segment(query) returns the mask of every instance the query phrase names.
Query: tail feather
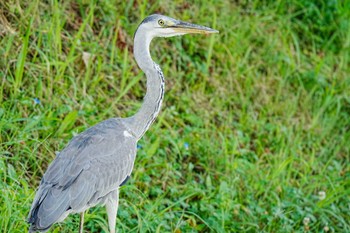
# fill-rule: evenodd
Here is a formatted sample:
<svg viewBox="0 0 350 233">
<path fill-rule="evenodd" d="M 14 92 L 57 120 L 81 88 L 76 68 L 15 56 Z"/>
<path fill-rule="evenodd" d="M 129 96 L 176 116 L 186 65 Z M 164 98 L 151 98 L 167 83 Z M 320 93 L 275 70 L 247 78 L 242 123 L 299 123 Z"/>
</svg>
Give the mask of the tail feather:
<svg viewBox="0 0 350 233">
<path fill-rule="evenodd" d="M 36 197 L 28 217 L 28 222 L 30 223 L 30 227 L 29 232 L 45 232 L 55 223 L 63 217 L 69 208 L 69 201 L 67 201 L 68 195 L 68 191 L 63 191 L 54 187 L 52 187 L 45 192 L 47 193 L 37 192 L 46 196 L 44 198 L 40 197 Z M 57 194 L 60 193 L 60 195 Z"/>
</svg>

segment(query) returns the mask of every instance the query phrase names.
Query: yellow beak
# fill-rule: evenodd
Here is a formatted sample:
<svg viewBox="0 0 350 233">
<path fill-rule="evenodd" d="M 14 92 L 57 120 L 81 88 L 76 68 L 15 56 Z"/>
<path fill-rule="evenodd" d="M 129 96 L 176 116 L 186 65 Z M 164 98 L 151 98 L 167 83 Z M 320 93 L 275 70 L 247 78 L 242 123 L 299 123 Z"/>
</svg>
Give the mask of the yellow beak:
<svg viewBox="0 0 350 233">
<path fill-rule="evenodd" d="M 211 28 L 199 25 L 189 23 L 181 21 L 179 21 L 173 25 L 169 26 L 169 28 L 171 28 L 177 32 L 182 33 L 186 33 L 200 34 L 204 34 L 219 33 L 219 31 Z"/>
</svg>

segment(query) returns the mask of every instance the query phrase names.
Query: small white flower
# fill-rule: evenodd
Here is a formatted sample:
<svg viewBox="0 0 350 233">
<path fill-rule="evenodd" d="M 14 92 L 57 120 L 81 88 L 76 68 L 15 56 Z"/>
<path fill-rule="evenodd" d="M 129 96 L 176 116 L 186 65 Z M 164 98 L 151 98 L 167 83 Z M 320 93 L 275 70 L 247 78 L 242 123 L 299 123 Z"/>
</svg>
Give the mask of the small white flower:
<svg viewBox="0 0 350 233">
<path fill-rule="evenodd" d="M 303 224 L 306 226 L 308 226 L 308 225 L 310 222 L 310 218 L 309 217 L 305 217 L 303 220 Z"/>
<path fill-rule="evenodd" d="M 326 192 L 324 191 L 320 191 L 318 192 L 319 200 L 324 200 L 326 197 Z"/>
<path fill-rule="evenodd" d="M 92 58 L 92 54 L 87 52 L 84 52 L 83 50 L 82 57 L 85 67 L 88 67 L 90 59 Z"/>
<path fill-rule="evenodd" d="M 328 232 L 330 230 L 328 226 L 326 226 L 323 228 L 325 232 Z"/>
</svg>

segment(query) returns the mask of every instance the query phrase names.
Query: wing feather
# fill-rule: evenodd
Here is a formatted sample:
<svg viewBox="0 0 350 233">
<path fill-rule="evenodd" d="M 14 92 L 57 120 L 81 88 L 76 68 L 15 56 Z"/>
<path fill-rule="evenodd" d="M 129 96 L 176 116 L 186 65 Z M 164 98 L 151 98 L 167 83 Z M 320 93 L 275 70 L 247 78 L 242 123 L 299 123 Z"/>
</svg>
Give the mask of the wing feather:
<svg viewBox="0 0 350 233">
<path fill-rule="evenodd" d="M 137 140 L 132 137 L 125 137 L 123 133 L 126 129 L 119 119 L 110 119 L 96 125 L 73 138 L 66 148 L 62 150 L 49 167 L 43 177 L 32 206 L 29 216 L 29 222 L 35 225 L 34 229 L 45 229 L 49 227 L 64 215 L 66 211 L 75 212 L 79 212 L 84 210 L 91 205 L 97 204 L 98 200 L 112 191 L 118 188 L 121 183 L 130 175 L 133 167 L 136 151 L 136 146 Z"/>
</svg>

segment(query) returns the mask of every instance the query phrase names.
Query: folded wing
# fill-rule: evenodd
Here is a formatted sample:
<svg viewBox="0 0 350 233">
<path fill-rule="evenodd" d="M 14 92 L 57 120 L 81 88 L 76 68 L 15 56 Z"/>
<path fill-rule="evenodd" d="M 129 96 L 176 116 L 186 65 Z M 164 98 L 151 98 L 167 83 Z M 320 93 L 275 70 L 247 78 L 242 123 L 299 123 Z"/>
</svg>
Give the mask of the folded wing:
<svg viewBox="0 0 350 233">
<path fill-rule="evenodd" d="M 136 151 L 136 145 L 137 141 L 126 129 L 119 119 L 110 119 L 96 125 L 73 138 L 64 150 L 62 150 L 49 167 L 43 177 L 35 197 L 29 216 L 29 220 L 32 230 L 39 230 L 44 231 L 56 222 L 62 220 L 71 212 L 80 212 L 90 207 L 102 202 L 104 197 L 118 188 L 122 183 L 131 173 L 133 167 Z"/>
</svg>

